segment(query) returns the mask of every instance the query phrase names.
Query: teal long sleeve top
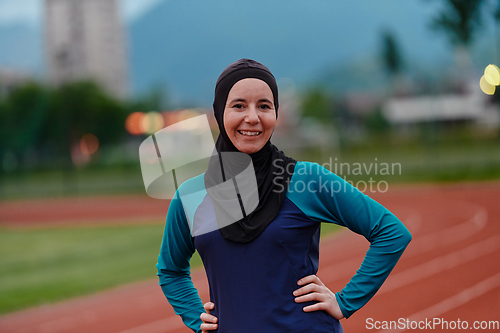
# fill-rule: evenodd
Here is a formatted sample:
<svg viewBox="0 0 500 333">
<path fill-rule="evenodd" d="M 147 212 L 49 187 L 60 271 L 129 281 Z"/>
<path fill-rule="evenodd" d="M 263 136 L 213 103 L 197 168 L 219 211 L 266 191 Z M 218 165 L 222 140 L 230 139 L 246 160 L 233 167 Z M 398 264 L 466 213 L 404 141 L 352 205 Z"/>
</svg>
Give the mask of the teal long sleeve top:
<svg viewBox="0 0 500 333">
<path fill-rule="evenodd" d="M 335 223 L 363 236 L 370 242 L 370 246 L 359 269 L 344 288 L 335 294 L 342 313 L 347 319 L 370 300 L 381 286 L 396 264 L 411 239 L 411 235 L 405 226 L 391 212 L 335 174 L 315 163 L 297 162 L 283 203 L 277 216 L 261 234 L 249 243 L 236 243 L 224 239 L 218 230 L 202 233 L 190 229 L 216 225 L 212 203 L 204 187 L 203 174 L 182 184 L 171 203 L 168 211 L 163 239 L 157 265 L 160 286 L 176 314 L 180 315 L 186 326 L 200 333 L 200 315 L 205 310 L 190 277 L 190 260 L 195 250 L 199 252 L 204 264 L 210 288 L 210 299 L 216 305 L 212 314 L 219 318 L 218 332 L 282 332 L 284 328 L 288 332 L 343 332 L 340 323 L 323 311 L 305 313 L 301 309 L 309 303 L 295 303 L 293 293 L 299 286 L 295 283 L 301 278 L 318 272 L 320 222 Z M 183 190 L 191 195 L 182 197 Z"/>
</svg>

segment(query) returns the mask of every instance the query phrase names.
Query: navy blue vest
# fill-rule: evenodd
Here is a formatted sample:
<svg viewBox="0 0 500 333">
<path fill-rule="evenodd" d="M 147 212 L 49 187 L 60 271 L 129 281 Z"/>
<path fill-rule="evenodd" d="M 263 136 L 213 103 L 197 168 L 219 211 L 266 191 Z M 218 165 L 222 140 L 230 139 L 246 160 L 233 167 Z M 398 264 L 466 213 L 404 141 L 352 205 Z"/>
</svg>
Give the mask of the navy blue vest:
<svg viewBox="0 0 500 333">
<path fill-rule="evenodd" d="M 303 312 L 303 307 L 317 302 L 296 303 L 292 292 L 301 287 L 296 282 L 303 277 L 317 273 L 319 256 L 320 223 L 311 220 L 289 199 L 285 198 L 278 215 L 262 233 L 249 243 L 237 243 L 224 239 L 218 229 L 195 237 L 195 245 L 204 263 L 210 288 L 210 298 L 216 307 L 211 313 L 219 318 L 219 333 L 232 332 L 270 332 L 344 332 L 339 322 L 324 311 Z M 203 219 L 204 223 L 216 223 L 211 198 L 207 195 L 194 216 L 196 226 L 196 219 Z"/>
</svg>

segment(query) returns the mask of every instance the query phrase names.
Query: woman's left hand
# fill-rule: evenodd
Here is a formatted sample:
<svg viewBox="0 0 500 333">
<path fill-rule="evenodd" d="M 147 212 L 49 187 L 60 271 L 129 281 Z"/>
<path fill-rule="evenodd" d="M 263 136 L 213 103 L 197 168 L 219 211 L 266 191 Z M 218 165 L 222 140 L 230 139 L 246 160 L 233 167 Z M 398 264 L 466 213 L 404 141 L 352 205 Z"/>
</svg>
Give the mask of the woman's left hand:
<svg viewBox="0 0 500 333">
<path fill-rule="evenodd" d="M 337 301 L 335 294 L 328 289 L 316 275 L 310 275 L 301 279 L 296 283 L 300 285 L 304 286 L 294 291 L 293 295 L 296 296 L 295 301 L 298 303 L 310 301 L 318 301 L 318 303 L 304 307 L 303 311 L 308 312 L 321 310 L 325 311 L 338 320 L 344 318 Z"/>
</svg>

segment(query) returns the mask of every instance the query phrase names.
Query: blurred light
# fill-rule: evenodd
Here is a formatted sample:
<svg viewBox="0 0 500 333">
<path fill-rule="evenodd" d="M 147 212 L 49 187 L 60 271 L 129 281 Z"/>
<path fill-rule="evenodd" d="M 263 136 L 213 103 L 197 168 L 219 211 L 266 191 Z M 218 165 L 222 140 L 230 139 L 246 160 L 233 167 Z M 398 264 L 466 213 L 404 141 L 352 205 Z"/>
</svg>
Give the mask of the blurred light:
<svg viewBox="0 0 500 333">
<path fill-rule="evenodd" d="M 182 121 L 177 124 L 175 130 L 178 131 L 194 131 L 200 129 L 204 129 L 206 124 L 208 122 L 205 117 L 205 119 L 201 117 L 197 118 L 193 117 L 188 117 L 184 119 L 186 120 L 192 118 L 194 118 L 189 121 Z M 183 114 L 186 115 L 186 113 Z"/>
<path fill-rule="evenodd" d="M 97 138 L 94 134 L 85 134 L 80 141 L 80 149 L 83 154 L 87 155 L 91 155 L 95 153 L 98 149 L 99 145 L 99 142 Z"/>
<path fill-rule="evenodd" d="M 133 135 L 138 135 L 142 134 L 142 126 L 141 128 L 142 120 L 145 115 L 143 112 L 134 112 L 128 116 L 125 123 L 125 127 L 128 132 Z"/>
<path fill-rule="evenodd" d="M 491 85 L 496 86 L 500 84 L 500 71 L 498 67 L 495 65 L 491 64 L 486 67 L 484 74 L 484 77 L 487 82 Z"/>
<path fill-rule="evenodd" d="M 90 160 L 90 154 L 87 154 L 82 151 L 81 142 L 83 138 L 80 142 L 76 142 L 72 145 L 71 150 L 71 159 L 74 165 L 78 167 L 87 164 Z"/>
<path fill-rule="evenodd" d="M 162 112 L 162 113 L 164 120 L 164 126 L 169 126 L 184 120 L 200 115 L 200 112 L 198 112 L 194 109 L 183 109 L 185 110 L 172 111 L 168 111 Z"/>
<path fill-rule="evenodd" d="M 143 117 L 142 117 L 140 125 L 141 129 L 141 132 L 145 134 L 152 134 L 163 128 L 164 124 L 164 121 L 163 117 L 160 113 L 156 112 L 149 112 Z"/>
<path fill-rule="evenodd" d="M 193 110 L 187 109 L 180 111 L 178 121 L 182 121 L 199 115 L 199 113 Z"/>
<path fill-rule="evenodd" d="M 174 115 L 175 114 L 171 111 L 164 111 L 163 110 L 162 115 L 164 119 L 164 125 L 167 126 L 168 126 L 174 123 L 173 119 Z"/>
<path fill-rule="evenodd" d="M 491 85 L 486 79 L 484 75 L 483 75 L 480 80 L 480 87 L 481 89 L 485 94 L 492 95 L 495 93 L 495 89 L 496 89 L 495 85 Z"/>
</svg>

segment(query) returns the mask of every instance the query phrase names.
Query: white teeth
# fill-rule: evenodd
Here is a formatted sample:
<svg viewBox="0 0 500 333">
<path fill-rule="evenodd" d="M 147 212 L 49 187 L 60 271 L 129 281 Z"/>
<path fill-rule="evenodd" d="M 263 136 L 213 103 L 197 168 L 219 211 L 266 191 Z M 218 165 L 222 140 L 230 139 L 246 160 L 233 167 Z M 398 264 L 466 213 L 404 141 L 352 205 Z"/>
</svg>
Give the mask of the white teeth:
<svg viewBox="0 0 500 333">
<path fill-rule="evenodd" d="M 252 136 L 256 136 L 260 134 L 260 132 L 246 131 L 242 131 L 240 130 L 239 132 L 244 135 Z"/>
</svg>

